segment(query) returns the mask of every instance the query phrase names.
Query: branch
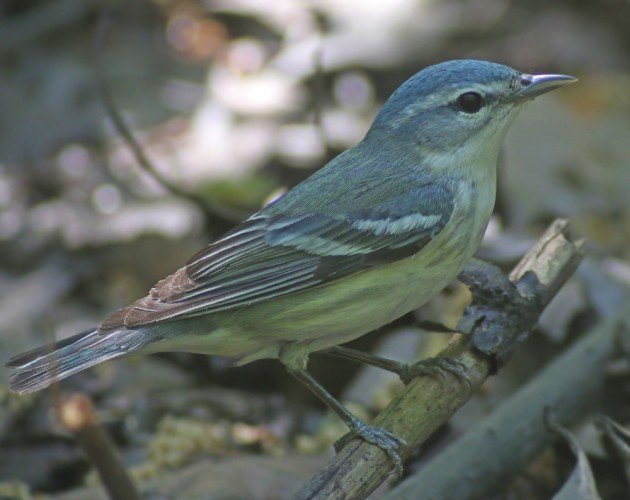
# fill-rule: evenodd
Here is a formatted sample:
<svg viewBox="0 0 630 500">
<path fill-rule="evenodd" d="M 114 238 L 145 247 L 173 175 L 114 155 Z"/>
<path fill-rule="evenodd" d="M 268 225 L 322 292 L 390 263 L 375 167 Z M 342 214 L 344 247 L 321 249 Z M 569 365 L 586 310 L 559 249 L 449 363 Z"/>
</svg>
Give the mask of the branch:
<svg viewBox="0 0 630 500">
<path fill-rule="evenodd" d="M 543 414 L 546 408 L 552 409 L 554 417 L 561 426 L 569 426 L 592 410 L 597 403 L 606 379 L 607 363 L 619 349 L 617 342 L 621 318 L 618 316 L 601 322 L 495 410 L 491 415 L 456 441 L 412 476 L 388 493 L 387 499 L 420 498 L 488 498 L 512 476 L 524 470 L 534 457 L 556 438 L 545 425 Z"/>
<path fill-rule="evenodd" d="M 196 194 L 183 190 L 162 175 L 154 166 L 144 153 L 143 149 L 123 119 L 115 103 L 105 76 L 100 55 L 102 51 L 107 19 L 104 15 L 100 17 L 95 38 L 94 58 L 97 88 L 106 111 L 115 128 L 132 152 L 137 163 L 143 171 L 154 179 L 169 192 L 181 198 L 188 200 L 197 206 L 204 214 L 207 221 L 215 221 L 222 226 L 226 225 L 230 227 L 246 218 L 249 215 L 237 210 L 222 206 Z"/>
<path fill-rule="evenodd" d="M 314 69 L 312 81 L 312 103 L 313 119 L 319 139 L 324 148 L 324 152 L 323 157 L 327 159 L 331 157 L 333 153 L 331 145 L 324 126 L 323 120 L 325 97 L 325 73 L 322 60 L 322 48 L 320 45 L 315 52 L 313 59 Z M 320 32 L 324 29 L 320 24 L 319 28 Z"/>
<path fill-rule="evenodd" d="M 509 276 L 510 283 L 499 283 L 498 289 L 507 296 L 513 296 L 518 304 L 512 307 L 504 307 L 505 311 L 496 311 L 488 317 L 478 316 L 480 311 L 488 312 L 481 299 L 469 306 L 461 323 L 465 324 L 472 335 L 458 336 L 438 355 L 465 364 L 473 389 L 478 388 L 496 369 L 497 358 L 492 352 L 500 354 L 498 361 L 505 361 L 512 347 L 521 342 L 527 333 L 534 327 L 540 313 L 575 270 L 583 255 L 584 241 L 572 242 L 567 233 L 568 222 L 558 220 L 553 223 L 537 243 L 523 258 Z M 472 396 L 472 390 L 449 373 L 446 381 L 430 377 L 423 377 L 413 380 L 375 420 L 375 425 L 383 427 L 406 440 L 409 446 L 400 454 L 404 460 Z M 355 439 L 348 444 L 330 463 L 297 493 L 297 498 L 365 498 L 386 479 L 391 469 L 389 457 L 379 448 Z M 509 329 L 501 333 L 502 342 L 486 343 L 491 347 L 484 355 L 471 341 L 483 346 L 488 332 L 497 333 L 491 324 L 496 320 Z M 487 282 L 477 262 L 471 280 L 474 296 L 485 291 L 484 286 L 495 284 Z M 504 298 L 501 293 L 494 294 L 491 289 L 489 294 L 493 300 Z M 508 346 L 505 352 L 501 347 Z"/>
</svg>

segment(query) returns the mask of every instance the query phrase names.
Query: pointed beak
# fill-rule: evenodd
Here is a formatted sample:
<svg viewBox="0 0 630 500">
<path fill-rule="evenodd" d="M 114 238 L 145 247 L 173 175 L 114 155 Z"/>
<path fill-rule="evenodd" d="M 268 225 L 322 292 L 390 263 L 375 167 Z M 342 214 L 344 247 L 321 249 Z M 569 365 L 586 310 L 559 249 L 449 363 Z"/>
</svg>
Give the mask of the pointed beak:
<svg viewBox="0 0 630 500">
<path fill-rule="evenodd" d="M 521 89 L 514 94 L 514 99 L 517 101 L 528 99 L 532 99 L 548 92 L 569 84 L 576 82 L 578 79 L 572 76 L 555 74 L 543 75 L 531 75 L 523 74 L 521 77 Z"/>
</svg>

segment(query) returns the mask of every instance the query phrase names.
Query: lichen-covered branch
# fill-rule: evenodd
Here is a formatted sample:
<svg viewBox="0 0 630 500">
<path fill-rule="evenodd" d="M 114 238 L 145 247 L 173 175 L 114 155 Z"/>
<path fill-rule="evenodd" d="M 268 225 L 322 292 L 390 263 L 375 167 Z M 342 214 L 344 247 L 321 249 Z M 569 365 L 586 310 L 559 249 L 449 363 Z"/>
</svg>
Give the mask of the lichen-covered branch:
<svg viewBox="0 0 630 500">
<path fill-rule="evenodd" d="M 529 462 L 547 445 L 557 437 L 546 426 L 543 417 L 546 408 L 550 409 L 559 425 L 570 425 L 592 410 L 599 400 L 596 395 L 601 391 L 606 379 L 607 361 L 615 355 L 621 317 L 604 320 L 561 355 L 516 393 L 503 403 L 487 418 L 456 441 L 412 476 L 399 485 L 387 495 L 387 499 L 487 498 L 514 475 L 524 470 Z"/>
<path fill-rule="evenodd" d="M 510 274 L 510 283 L 495 283 L 502 281 L 490 267 L 484 273 L 482 265 L 476 262 L 466 281 L 472 288 L 475 299 L 465 314 L 460 326 L 472 335 L 458 335 L 440 355 L 465 365 L 473 388 L 479 387 L 495 370 L 498 362 L 505 362 L 513 348 L 520 343 L 535 324 L 540 313 L 575 270 L 583 255 L 584 241 L 573 242 L 567 232 L 568 222 L 559 220 L 554 222 Z M 422 443 L 471 397 L 470 388 L 455 377 L 448 374 L 446 381 L 430 377 L 416 378 L 376 419 L 375 424 L 383 427 L 406 440 L 409 445 L 403 452 L 403 459 Z M 380 449 L 362 441 L 353 440 L 321 471 L 297 493 L 297 498 L 365 498 L 387 478 L 391 468 L 389 457 Z"/>
</svg>

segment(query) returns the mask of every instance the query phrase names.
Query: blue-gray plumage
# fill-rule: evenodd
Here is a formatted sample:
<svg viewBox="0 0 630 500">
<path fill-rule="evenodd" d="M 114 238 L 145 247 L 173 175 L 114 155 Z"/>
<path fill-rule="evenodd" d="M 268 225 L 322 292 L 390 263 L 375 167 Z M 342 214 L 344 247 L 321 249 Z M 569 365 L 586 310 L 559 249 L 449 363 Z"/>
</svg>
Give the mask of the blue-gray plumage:
<svg viewBox="0 0 630 500">
<path fill-rule="evenodd" d="M 185 267 L 161 281 L 143 298 L 110 316 L 96 328 L 50 347 L 45 346 L 12 359 L 8 365 L 17 369 L 10 382 L 11 390 L 21 393 L 32 392 L 97 363 L 123 355 L 167 351 L 186 351 L 229 356 L 242 363 L 266 357 L 277 358 L 339 413 L 350 426 L 368 440 L 388 450 L 398 465 L 395 449 L 400 443 L 385 431 L 360 425 L 305 373 L 309 353 L 339 345 L 383 325 L 421 305 L 457 276 L 478 246 L 494 206 L 497 160 L 501 143 L 516 114 L 529 99 L 575 80 L 564 75 L 527 75 L 503 65 L 470 60 L 445 62 L 425 69 L 406 81 L 386 102 L 363 141 L 338 156 L 319 171 L 192 258 Z"/>
</svg>

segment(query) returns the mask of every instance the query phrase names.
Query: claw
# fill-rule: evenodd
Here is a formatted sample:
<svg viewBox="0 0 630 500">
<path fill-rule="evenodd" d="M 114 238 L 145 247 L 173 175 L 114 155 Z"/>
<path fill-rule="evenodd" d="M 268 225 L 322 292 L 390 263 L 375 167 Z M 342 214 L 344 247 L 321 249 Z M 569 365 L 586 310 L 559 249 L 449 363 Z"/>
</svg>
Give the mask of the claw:
<svg viewBox="0 0 630 500">
<path fill-rule="evenodd" d="M 336 452 L 339 452 L 344 446 L 358 436 L 367 442 L 380 448 L 387 453 L 394 464 L 394 468 L 389 472 L 397 479 L 401 479 L 403 472 L 403 463 L 400 455 L 399 450 L 407 445 L 405 440 L 380 427 L 372 427 L 358 420 L 352 425 L 351 431 L 338 440 L 334 445 Z"/>
</svg>

